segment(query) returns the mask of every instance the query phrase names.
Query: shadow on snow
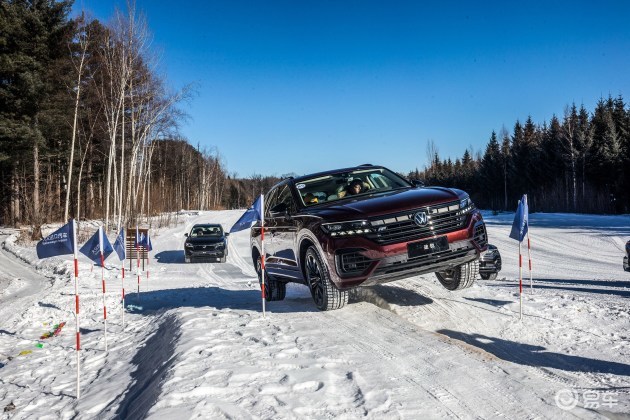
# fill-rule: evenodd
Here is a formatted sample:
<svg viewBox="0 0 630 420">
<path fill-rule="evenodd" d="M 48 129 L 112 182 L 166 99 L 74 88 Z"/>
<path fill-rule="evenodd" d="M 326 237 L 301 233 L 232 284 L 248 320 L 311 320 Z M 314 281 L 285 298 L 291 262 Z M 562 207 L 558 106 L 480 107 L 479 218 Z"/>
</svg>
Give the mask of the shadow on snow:
<svg viewBox="0 0 630 420">
<path fill-rule="evenodd" d="M 166 250 L 158 253 L 155 256 L 158 264 L 184 264 L 184 250 Z"/>
<path fill-rule="evenodd" d="M 610 289 L 603 289 L 580 287 L 557 286 L 551 285 L 545 285 L 534 282 L 534 290 L 537 289 L 565 290 L 586 293 L 603 294 L 614 295 L 624 297 L 630 297 L 630 290 Z M 490 287 L 518 288 L 518 283 L 513 282 L 509 284 L 486 284 Z M 529 283 L 524 280 L 523 287 L 529 289 Z M 607 284 L 602 284 L 602 286 L 607 286 Z M 574 282 L 571 279 L 570 282 Z"/>
<path fill-rule="evenodd" d="M 482 303 L 497 307 L 501 307 L 505 305 L 515 303 L 514 301 L 498 300 L 494 299 L 476 298 L 472 298 L 464 297 L 465 301 L 466 300 Z"/>
<path fill-rule="evenodd" d="M 219 309 L 227 309 L 248 310 L 260 312 L 262 303 L 260 290 L 229 290 L 214 286 L 205 287 L 160 290 L 145 292 L 141 292 L 139 298 L 136 292 L 129 294 L 125 300 L 127 311 L 137 313 L 151 313 L 176 308 L 194 307 L 198 308 L 205 307 Z M 293 300 L 289 298 L 282 301 L 266 302 L 266 310 L 273 313 L 312 312 L 316 310 L 311 301 L 306 299 L 299 299 Z"/>
<path fill-rule="evenodd" d="M 116 418 L 145 418 L 149 411 L 157 401 L 162 389 L 163 384 L 170 368 L 173 363 L 176 344 L 180 336 L 179 322 L 175 316 L 171 315 L 161 322 L 157 330 L 137 352 L 131 362 L 136 368 L 131 374 L 133 384 L 124 394 L 124 398 L 120 404 L 116 413 Z"/>
<path fill-rule="evenodd" d="M 546 351 L 545 347 L 525 344 L 486 336 L 479 334 L 471 334 L 445 329 L 436 331 L 451 338 L 481 349 L 503 360 L 522 365 L 543 368 L 552 368 L 566 371 L 598 373 L 608 373 L 617 375 L 630 376 L 630 365 L 583 357 L 563 354 Z"/>
</svg>

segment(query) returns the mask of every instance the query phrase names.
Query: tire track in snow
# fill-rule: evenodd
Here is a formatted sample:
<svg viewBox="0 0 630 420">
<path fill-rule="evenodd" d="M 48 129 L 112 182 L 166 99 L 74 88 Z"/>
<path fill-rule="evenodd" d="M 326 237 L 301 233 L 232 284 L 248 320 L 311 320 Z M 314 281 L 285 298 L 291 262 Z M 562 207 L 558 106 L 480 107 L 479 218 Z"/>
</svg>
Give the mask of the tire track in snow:
<svg viewBox="0 0 630 420">
<path fill-rule="evenodd" d="M 180 327 L 178 318 L 173 315 L 169 315 L 161 321 L 155 333 L 149 338 L 132 359 L 131 363 L 137 367 L 131 375 L 133 383 L 127 390 L 114 415 L 120 418 L 145 418 L 149 411 L 157 401 L 162 391 L 162 386 L 166 379 L 174 360 L 175 349 L 180 336 Z"/>
<path fill-rule="evenodd" d="M 449 355 L 449 346 L 451 353 L 460 353 L 461 349 L 457 346 L 453 347 L 453 343 L 446 343 L 441 338 L 437 340 L 435 335 L 417 328 L 393 314 L 379 310 L 373 314 L 375 319 L 369 321 L 370 328 L 361 328 L 346 315 L 333 313 L 327 319 L 323 330 L 341 331 L 353 348 L 362 353 L 371 354 L 381 367 L 377 370 L 382 374 L 388 372 L 396 377 L 392 387 L 392 392 L 405 395 L 412 399 L 411 395 L 415 395 L 419 398 L 424 394 L 431 398 L 421 399 L 416 407 L 404 407 L 407 413 L 423 413 L 430 416 L 464 418 L 472 411 L 467 401 L 478 407 L 479 399 L 484 400 L 483 406 L 493 408 L 487 414 L 495 413 L 505 408 L 505 401 L 498 401 L 496 389 L 491 393 L 471 390 L 468 395 L 456 395 L 438 382 L 445 372 L 455 372 L 461 377 L 462 363 L 452 364 L 453 355 Z M 366 322 L 361 315 L 357 321 L 354 314 L 350 318 L 360 324 Z M 418 353 L 417 359 L 409 359 L 408 352 Z M 452 381 L 448 378 L 443 378 L 447 384 Z M 370 311 L 369 307 L 364 307 L 363 312 Z M 514 398 L 505 398 L 514 404 Z M 396 332 L 394 337 L 390 336 L 389 332 Z M 530 411 L 529 414 L 541 414 Z"/>
</svg>

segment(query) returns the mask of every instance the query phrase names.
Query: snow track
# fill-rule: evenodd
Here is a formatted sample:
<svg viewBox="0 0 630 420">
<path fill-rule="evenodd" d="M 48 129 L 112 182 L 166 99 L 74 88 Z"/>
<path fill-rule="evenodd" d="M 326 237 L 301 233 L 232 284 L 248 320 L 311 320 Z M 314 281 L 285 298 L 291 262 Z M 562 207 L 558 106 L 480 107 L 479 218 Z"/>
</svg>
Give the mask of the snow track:
<svg viewBox="0 0 630 420">
<path fill-rule="evenodd" d="M 317 312 L 306 286 L 289 284 L 285 301 L 267 303 L 267 317 L 262 319 L 260 291 L 251 261 L 247 231 L 229 236 L 227 263 L 183 263 L 183 234 L 193 223 L 218 222 L 228 229 L 243 212 L 199 212 L 187 216 L 184 224 L 154 233 L 150 286 L 142 273 L 141 296 L 129 293 L 137 287 L 135 273 L 128 273 L 127 326 L 123 332 L 120 317 L 118 263 L 112 259 L 107 271 L 111 351 L 104 353 L 99 293 L 100 270 L 81 263 L 82 328 L 85 348 L 80 354 L 84 368 L 82 400 L 74 400 L 72 326 L 37 350 L 32 346 L 51 322 L 69 318 L 73 293 L 65 271 L 69 261 L 52 260 L 38 267 L 44 277 L 7 254 L 1 252 L 0 320 L 0 407 L 15 403 L 11 418 L 53 416 L 59 418 L 505 418 L 598 418 L 630 412 L 630 292 L 630 277 L 621 270 L 621 250 L 630 231 L 630 217 L 531 215 L 534 268 L 534 290 L 525 289 L 525 320 L 518 322 L 517 244 L 507 238 L 513 215 L 487 216 L 490 240 L 501 250 L 504 266 L 498 281 L 478 281 L 474 287 L 455 293 L 443 289 L 432 274 L 353 291 L 348 305 L 340 311 Z M 589 392 L 611 395 L 615 404 L 585 407 L 584 395 Z M 572 390 L 578 398 L 575 408 L 563 411 L 555 401 L 562 390 Z M 34 261 L 32 250 L 12 247 L 25 261 Z M 31 354 L 16 356 L 24 349 L 32 349 Z"/>
</svg>

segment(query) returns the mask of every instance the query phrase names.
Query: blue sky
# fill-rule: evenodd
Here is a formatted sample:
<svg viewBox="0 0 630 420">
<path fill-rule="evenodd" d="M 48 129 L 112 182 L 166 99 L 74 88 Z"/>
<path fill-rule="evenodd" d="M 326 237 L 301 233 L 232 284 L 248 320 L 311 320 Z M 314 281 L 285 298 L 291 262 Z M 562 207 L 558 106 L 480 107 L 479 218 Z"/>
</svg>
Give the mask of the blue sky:
<svg viewBox="0 0 630 420">
<path fill-rule="evenodd" d="M 537 124 L 549 120 L 554 113 L 561 116 L 567 104 L 584 104 L 591 112 L 600 97 L 623 95 L 630 102 L 630 1 L 500 2 L 293 1 L 164 1 L 136 0 L 137 9 L 147 17 L 168 83 L 174 90 L 195 82 L 198 91 L 191 103 L 182 105 L 191 118 L 181 126 L 181 132 L 192 144 L 217 148 L 230 172 L 240 176 L 300 174 L 364 163 L 382 164 L 402 173 L 427 164 L 426 142 L 434 141 L 442 157 L 460 157 L 468 146 L 483 151 L 492 131 L 506 127 L 510 132 L 517 119 L 523 121 L 530 115 Z M 76 0 L 74 11 L 84 8 L 105 23 L 112 16 L 115 4 L 124 9 L 125 1 Z"/>
</svg>

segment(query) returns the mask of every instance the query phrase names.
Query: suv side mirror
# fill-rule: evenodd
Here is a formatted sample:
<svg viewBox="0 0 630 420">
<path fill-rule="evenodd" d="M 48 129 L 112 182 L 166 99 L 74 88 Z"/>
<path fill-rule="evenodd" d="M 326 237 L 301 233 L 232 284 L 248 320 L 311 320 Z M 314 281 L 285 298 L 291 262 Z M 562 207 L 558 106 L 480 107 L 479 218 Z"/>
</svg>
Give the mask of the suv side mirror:
<svg viewBox="0 0 630 420">
<path fill-rule="evenodd" d="M 286 203 L 280 203 L 270 209 L 270 213 L 271 217 L 287 217 L 289 216 L 288 207 Z"/>
<path fill-rule="evenodd" d="M 189 236 L 188 233 L 185 233 L 184 236 L 187 237 Z"/>
<path fill-rule="evenodd" d="M 417 179 L 414 179 L 410 180 L 411 184 L 415 187 L 424 187 L 425 185 L 423 181 Z"/>
<path fill-rule="evenodd" d="M 224 232 L 224 236 L 227 237 L 230 235 L 229 232 Z"/>
</svg>

